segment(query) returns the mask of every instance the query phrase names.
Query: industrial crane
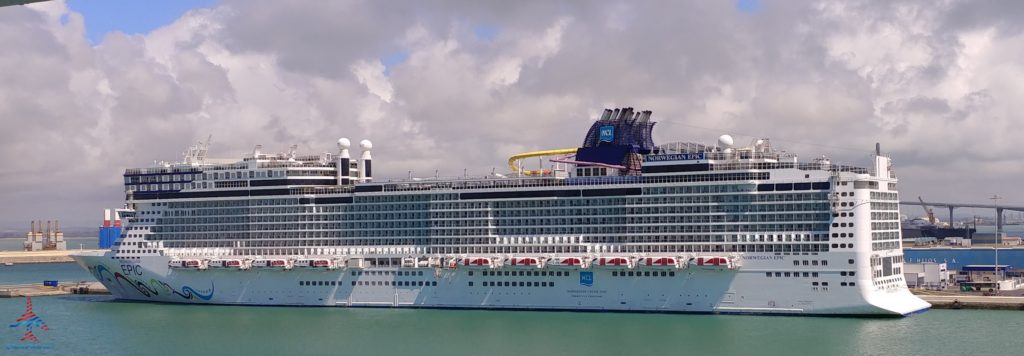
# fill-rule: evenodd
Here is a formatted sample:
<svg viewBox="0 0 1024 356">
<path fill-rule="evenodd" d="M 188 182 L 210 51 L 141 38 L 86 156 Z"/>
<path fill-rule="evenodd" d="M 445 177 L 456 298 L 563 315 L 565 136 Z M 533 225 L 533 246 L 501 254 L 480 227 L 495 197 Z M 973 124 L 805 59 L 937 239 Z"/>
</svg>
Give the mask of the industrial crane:
<svg viewBox="0 0 1024 356">
<path fill-rule="evenodd" d="M 928 221 L 932 224 L 935 224 L 937 220 L 936 219 L 932 208 L 927 205 L 920 196 L 918 198 L 922 206 L 926 212 Z"/>
</svg>

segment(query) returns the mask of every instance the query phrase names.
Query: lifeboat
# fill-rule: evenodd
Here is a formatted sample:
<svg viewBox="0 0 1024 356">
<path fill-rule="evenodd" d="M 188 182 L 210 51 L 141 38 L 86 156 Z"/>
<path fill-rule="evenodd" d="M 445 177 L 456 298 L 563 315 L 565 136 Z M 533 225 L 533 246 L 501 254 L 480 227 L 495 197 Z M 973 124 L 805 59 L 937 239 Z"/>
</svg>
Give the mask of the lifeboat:
<svg viewBox="0 0 1024 356">
<path fill-rule="evenodd" d="M 679 263 L 678 259 L 674 257 L 648 257 L 640 259 L 640 266 L 647 268 L 682 268 L 683 265 Z"/>
<path fill-rule="evenodd" d="M 496 268 L 497 266 L 491 258 L 479 257 L 469 257 L 459 260 L 458 264 L 463 267 L 476 268 Z"/>
<path fill-rule="evenodd" d="M 313 258 L 311 259 L 301 259 L 294 262 L 294 267 L 300 268 L 315 269 L 333 269 L 337 267 L 333 260 L 328 259 L 324 258 Z"/>
<path fill-rule="evenodd" d="M 728 269 L 734 269 L 737 267 L 730 258 L 718 256 L 702 256 L 694 258 L 692 261 L 691 259 L 691 264 L 702 267 L 724 267 Z"/>
<path fill-rule="evenodd" d="M 546 264 L 547 267 L 556 268 L 588 268 L 589 266 L 586 259 L 579 257 L 555 257 L 548 260 Z"/>
<path fill-rule="evenodd" d="M 168 267 L 178 269 L 191 269 L 204 270 L 207 268 L 207 264 L 203 261 L 198 259 L 176 259 L 168 262 Z"/>
<path fill-rule="evenodd" d="M 257 259 L 252 262 L 252 267 L 256 268 L 267 269 L 282 269 L 287 270 L 292 268 L 293 264 L 289 260 L 285 259 Z"/>
<path fill-rule="evenodd" d="M 402 260 L 401 267 L 404 268 L 413 268 L 417 267 L 417 260 L 418 259 L 409 257 L 410 258 L 403 258 Z"/>
<path fill-rule="evenodd" d="M 626 257 L 601 257 L 593 260 L 593 266 L 610 267 L 618 267 L 633 268 L 634 264 L 632 260 Z"/>
<path fill-rule="evenodd" d="M 210 268 L 227 269 L 238 269 L 242 270 L 247 269 L 251 266 L 246 261 L 239 259 L 216 259 L 209 261 L 208 265 Z"/>
<path fill-rule="evenodd" d="M 506 266 L 510 267 L 523 268 L 543 268 L 546 261 L 542 258 L 536 257 L 513 257 L 506 260 Z"/>
</svg>

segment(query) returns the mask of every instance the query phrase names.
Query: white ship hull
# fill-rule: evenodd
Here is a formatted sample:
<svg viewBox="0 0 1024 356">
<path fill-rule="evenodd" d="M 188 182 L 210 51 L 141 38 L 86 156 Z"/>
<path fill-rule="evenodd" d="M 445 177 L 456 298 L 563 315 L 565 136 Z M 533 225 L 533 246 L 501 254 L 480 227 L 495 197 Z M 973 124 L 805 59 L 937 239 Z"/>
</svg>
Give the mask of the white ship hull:
<svg viewBox="0 0 1024 356">
<path fill-rule="evenodd" d="M 867 278 L 852 287 L 839 285 L 845 281 L 858 281 L 835 273 L 823 273 L 813 280 L 828 283 L 829 287 L 812 287 L 805 277 L 766 277 L 766 272 L 800 270 L 792 267 L 791 259 L 807 256 L 774 256 L 770 254 L 745 254 L 742 269 L 690 266 L 669 271 L 675 276 L 661 276 L 662 269 L 634 268 L 633 272 L 655 271 L 657 276 L 613 276 L 613 272 L 626 270 L 601 268 L 574 269 L 552 268 L 524 270 L 532 272 L 546 271 L 545 275 L 518 275 L 522 269 L 486 269 L 503 275 L 482 275 L 485 269 L 447 268 L 296 269 L 290 270 L 170 269 L 164 256 L 143 257 L 138 261 L 125 262 L 113 259 L 108 255 L 74 255 L 75 260 L 88 270 L 119 299 L 198 304 L 375 307 L 404 307 L 594 311 L 822 315 L 902 316 L 928 309 L 930 305 L 915 297 L 905 288 L 875 288 Z M 503 276 L 504 271 L 513 272 L 514 276 Z M 505 282 L 516 285 L 506 287 Z"/>
</svg>

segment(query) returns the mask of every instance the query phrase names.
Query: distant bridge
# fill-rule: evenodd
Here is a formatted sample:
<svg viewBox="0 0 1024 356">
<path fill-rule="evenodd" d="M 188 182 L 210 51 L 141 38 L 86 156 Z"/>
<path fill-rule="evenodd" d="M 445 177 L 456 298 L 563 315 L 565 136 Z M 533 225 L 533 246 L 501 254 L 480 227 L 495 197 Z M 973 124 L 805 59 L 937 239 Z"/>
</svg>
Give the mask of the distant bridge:
<svg viewBox="0 0 1024 356">
<path fill-rule="evenodd" d="M 985 204 L 973 203 L 951 203 L 933 202 L 907 201 L 900 201 L 901 205 L 934 206 L 932 207 L 946 207 L 949 211 L 949 222 L 952 223 L 953 219 L 953 213 L 955 208 L 971 208 L 994 209 L 996 212 L 996 230 L 997 234 L 1001 234 L 1003 231 L 1003 212 L 1004 210 L 1024 212 L 1024 206 L 1018 205 Z"/>
</svg>

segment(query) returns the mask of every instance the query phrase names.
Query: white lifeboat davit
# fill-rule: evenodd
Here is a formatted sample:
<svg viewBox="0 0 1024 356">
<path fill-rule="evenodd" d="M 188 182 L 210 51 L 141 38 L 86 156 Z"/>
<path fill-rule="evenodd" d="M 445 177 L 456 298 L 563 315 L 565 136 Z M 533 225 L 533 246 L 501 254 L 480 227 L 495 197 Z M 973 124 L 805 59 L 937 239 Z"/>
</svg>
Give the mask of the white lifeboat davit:
<svg viewBox="0 0 1024 356">
<path fill-rule="evenodd" d="M 735 269 L 736 265 L 732 259 L 726 257 L 716 256 L 701 256 L 699 257 L 695 257 L 690 263 L 695 266 L 702 267 L 709 267 L 713 268 L 718 267 L 723 267 L 729 269 Z"/>
<path fill-rule="evenodd" d="M 301 259 L 294 262 L 294 267 L 300 268 L 313 269 L 335 269 L 337 266 L 333 260 L 325 258 L 312 258 L 308 259 Z"/>
<path fill-rule="evenodd" d="M 401 267 L 404 268 L 415 268 L 417 265 L 417 259 L 412 257 L 402 258 Z"/>
<path fill-rule="evenodd" d="M 626 257 L 602 257 L 594 259 L 593 264 L 594 266 L 609 267 L 617 267 L 634 268 L 634 263 L 630 258 Z"/>
<path fill-rule="evenodd" d="M 467 257 L 461 259 L 458 264 L 463 267 L 474 268 L 497 268 L 495 261 L 490 258 L 482 257 Z"/>
<path fill-rule="evenodd" d="M 547 260 L 546 266 L 552 268 L 587 268 L 590 266 L 585 259 L 581 257 L 555 257 Z"/>
<path fill-rule="evenodd" d="M 256 268 L 267 269 L 280 269 L 287 270 L 292 268 L 293 264 L 289 260 L 285 259 L 257 259 L 252 262 L 252 267 Z"/>
<path fill-rule="evenodd" d="M 641 259 L 640 265 L 646 268 L 682 268 L 686 265 L 680 263 L 680 260 L 674 257 L 647 257 Z"/>
<path fill-rule="evenodd" d="M 225 269 L 238 269 L 242 270 L 247 269 L 251 266 L 246 261 L 239 259 L 216 259 L 209 261 L 208 265 L 210 268 Z"/>
<path fill-rule="evenodd" d="M 207 268 L 207 264 L 203 260 L 197 259 L 176 259 L 168 262 L 168 267 L 178 269 L 191 269 L 204 270 Z"/>
<path fill-rule="evenodd" d="M 506 260 L 506 267 L 525 268 L 543 268 L 546 262 L 544 258 L 534 257 L 511 257 Z"/>
</svg>

